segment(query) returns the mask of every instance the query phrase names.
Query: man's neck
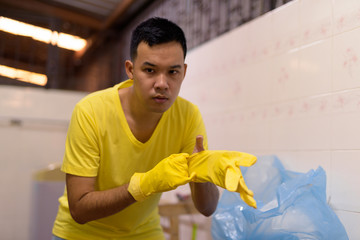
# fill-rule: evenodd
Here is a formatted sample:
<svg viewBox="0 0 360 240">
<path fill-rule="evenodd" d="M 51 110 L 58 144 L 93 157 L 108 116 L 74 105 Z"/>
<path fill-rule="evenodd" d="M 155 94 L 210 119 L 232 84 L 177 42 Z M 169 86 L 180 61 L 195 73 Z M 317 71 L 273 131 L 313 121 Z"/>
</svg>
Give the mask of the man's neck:
<svg viewBox="0 0 360 240">
<path fill-rule="evenodd" d="M 142 106 L 138 106 L 138 104 L 133 96 L 132 87 L 127 87 L 129 88 L 124 88 L 119 90 L 119 95 L 126 120 L 133 134 L 138 140 L 142 142 L 146 142 L 152 135 L 156 127 L 162 116 L 162 113 L 149 112 L 143 109 Z"/>
</svg>

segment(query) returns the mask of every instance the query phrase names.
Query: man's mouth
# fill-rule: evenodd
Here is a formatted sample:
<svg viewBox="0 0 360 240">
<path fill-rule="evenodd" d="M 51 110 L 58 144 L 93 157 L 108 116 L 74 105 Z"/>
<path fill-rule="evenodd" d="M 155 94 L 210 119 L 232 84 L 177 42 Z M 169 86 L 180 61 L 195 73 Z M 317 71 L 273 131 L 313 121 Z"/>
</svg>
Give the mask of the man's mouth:
<svg viewBox="0 0 360 240">
<path fill-rule="evenodd" d="M 168 99 L 168 97 L 161 95 L 156 95 L 156 96 L 152 98 L 158 103 L 163 103 L 167 101 Z"/>
</svg>

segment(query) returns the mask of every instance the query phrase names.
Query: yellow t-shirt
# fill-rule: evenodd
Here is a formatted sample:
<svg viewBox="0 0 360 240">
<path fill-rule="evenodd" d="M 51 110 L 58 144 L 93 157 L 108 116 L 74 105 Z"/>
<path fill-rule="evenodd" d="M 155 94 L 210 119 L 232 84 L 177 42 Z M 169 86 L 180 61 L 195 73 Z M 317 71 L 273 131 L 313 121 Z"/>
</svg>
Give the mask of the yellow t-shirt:
<svg viewBox="0 0 360 240">
<path fill-rule="evenodd" d="M 117 89 L 132 86 L 132 80 L 128 80 L 107 89 L 93 93 L 84 98 L 76 105 L 71 119 L 66 142 L 65 154 L 61 171 L 74 175 L 92 177 L 97 177 L 96 189 L 100 191 L 117 187 L 129 182 L 132 175 L 136 172 L 145 172 L 151 169 L 161 160 L 174 153 L 179 153 L 183 152 L 191 154 L 195 144 L 195 137 L 200 134 L 204 136 L 204 144 L 207 149 L 206 134 L 204 125 L 198 107 L 178 96 L 173 105 L 164 113 L 150 139 L 144 143 L 137 140 L 131 132 L 122 109 Z M 69 212 L 66 190 L 59 200 L 60 204 L 58 213 L 54 224 L 53 232 L 56 236 L 70 240 L 107 240 L 111 239 L 132 240 L 140 239 L 155 240 L 164 239 L 157 207 L 161 194 L 155 194 L 144 201 L 135 203 L 114 215 L 81 225 L 76 223 L 72 218 Z"/>
</svg>

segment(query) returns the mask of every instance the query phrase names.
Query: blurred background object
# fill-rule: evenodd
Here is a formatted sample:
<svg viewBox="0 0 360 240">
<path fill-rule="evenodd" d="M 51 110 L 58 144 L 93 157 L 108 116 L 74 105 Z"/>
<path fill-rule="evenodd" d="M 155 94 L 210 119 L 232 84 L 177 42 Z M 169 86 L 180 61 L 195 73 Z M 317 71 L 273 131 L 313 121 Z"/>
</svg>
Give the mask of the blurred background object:
<svg viewBox="0 0 360 240">
<path fill-rule="evenodd" d="M 65 185 L 65 175 L 60 169 L 61 165 L 58 163 L 53 164 L 49 164 L 46 168 L 37 171 L 33 176 L 32 205 L 32 218 L 30 230 L 30 240 L 48 240 L 52 233 L 53 222 L 56 216 L 58 207 L 58 196 L 63 194 Z"/>
</svg>

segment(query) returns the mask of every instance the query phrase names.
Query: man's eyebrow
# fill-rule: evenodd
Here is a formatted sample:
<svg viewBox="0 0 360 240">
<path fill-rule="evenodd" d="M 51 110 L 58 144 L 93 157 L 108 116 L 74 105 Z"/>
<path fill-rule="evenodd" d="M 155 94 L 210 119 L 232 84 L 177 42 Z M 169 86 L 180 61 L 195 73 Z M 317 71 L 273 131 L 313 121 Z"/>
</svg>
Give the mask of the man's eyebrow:
<svg viewBox="0 0 360 240">
<path fill-rule="evenodd" d="M 142 65 L 144 66 L 149 66 L 154 67 L 158 66 L 154 64 L 146 61 L 146 63 L 145 61 Z M 174 69 L 175 68 L 180 68 L 181 70 L 182 66 L 179 64 L 175 65 L 173 65 L 168 68 Z"/>
<path fill-rule="evenodd" d="M 150 66 L 155 67 L 156 65 L 146 61 L 147 62 L 145 62 L 141 65 L 146 65 Z"/>
<path fill-rule="evenodd" d="M 174 65 L 169 67 L 173 69 L 174 68 L 181 68 L 181 65 Z"/>
</svg>

